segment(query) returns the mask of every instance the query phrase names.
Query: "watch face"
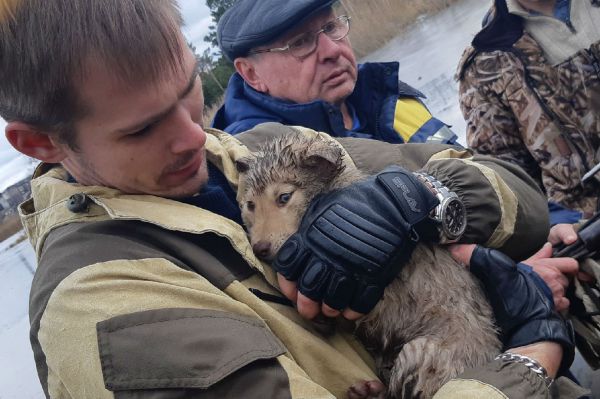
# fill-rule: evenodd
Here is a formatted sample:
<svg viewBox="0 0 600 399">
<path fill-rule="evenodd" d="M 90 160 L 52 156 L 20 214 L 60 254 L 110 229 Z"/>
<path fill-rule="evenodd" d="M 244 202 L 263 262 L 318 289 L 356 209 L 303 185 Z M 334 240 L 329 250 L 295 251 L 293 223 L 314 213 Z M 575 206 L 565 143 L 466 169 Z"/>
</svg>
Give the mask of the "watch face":
<svg viewBox="0 0 600 399">
<path fill-rule="evenodd" d="M 464 233 L 466 226 L 466 213 L 464 205 L 459 199 L 453 198 L 447 202 L 442 215 L 442 225 L 445 235 L 451 240 L 459 238 Z"/>
</svg>

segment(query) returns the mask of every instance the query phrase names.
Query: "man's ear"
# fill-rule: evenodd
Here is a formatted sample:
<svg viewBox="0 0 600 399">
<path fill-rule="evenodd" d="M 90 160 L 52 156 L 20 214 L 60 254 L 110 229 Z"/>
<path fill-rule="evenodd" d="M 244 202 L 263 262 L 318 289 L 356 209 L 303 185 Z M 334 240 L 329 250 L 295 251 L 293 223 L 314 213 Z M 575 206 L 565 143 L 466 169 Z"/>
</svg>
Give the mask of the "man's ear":
<svg viewBox="0 0 600 399">
<path fill-rule="evenodd" d="M 268 88 L 261 78 L 256 69 L 256 63 L 252 59 L 245 57 L 239 57 L 234 60 L 234 65 L 237 72 L 241 75 L 245 82 L 249 84 L 253 88 L 258 91 L 262 93 L 268 94 Z"/>
<path fill-rule="evenodd" d="M 9 122 L 5 129 L 6 137 L 10 144 L 18 151 L 30 157 L 49 163 L 60 163 L 66 156 L 61 146 L 57 145 L 56 139 L 51 138 L 49 134 L 38 129 L 28 124 L 20 122 Z"/>
</svg>

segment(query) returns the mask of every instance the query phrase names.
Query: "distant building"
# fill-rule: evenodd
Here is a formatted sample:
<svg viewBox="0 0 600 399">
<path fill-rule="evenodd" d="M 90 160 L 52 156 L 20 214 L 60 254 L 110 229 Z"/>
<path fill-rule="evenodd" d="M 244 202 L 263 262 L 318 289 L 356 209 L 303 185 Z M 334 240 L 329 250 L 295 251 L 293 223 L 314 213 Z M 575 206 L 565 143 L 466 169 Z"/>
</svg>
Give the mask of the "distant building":
<svg viewBox="0 0 600 399">
<path fill-rule="evenodd" d="M 9 187 L 2 193 L 2 198 L 3 196 L 11 207 L 15 207 L 26 199 L 30 196 L 31 190 L 29 179 L 29 177 Z"/>
<path fill-rule="evenodd" d="M 30 178 L 28 177 L 13 185 L 8 187 L 5 191 L 0 194 L 0 223 L 2 223 L 7 216 L 16 214 L 18 205 L 30 197 L 31 193 Z"/>
</svg>

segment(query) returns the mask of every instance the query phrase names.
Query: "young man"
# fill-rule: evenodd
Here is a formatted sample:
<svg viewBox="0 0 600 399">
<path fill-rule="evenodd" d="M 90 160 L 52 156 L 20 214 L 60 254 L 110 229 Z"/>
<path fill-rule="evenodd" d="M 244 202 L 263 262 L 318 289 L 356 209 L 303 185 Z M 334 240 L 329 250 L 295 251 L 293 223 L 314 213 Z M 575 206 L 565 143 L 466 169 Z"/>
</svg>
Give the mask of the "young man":
<svg viewBox="0 0 600 399">
<path fill-rule="evenodd" d="M 225 13 L 218 23 L 217 36 L 222 51 L 234 64 L 237 72 L 230 78 L 224 104 L 213 121 L 213 127 L 232 133 L 239 133 L 263 122 L 272 121 L 290 125 L 300 125 L 338 137 L 362 137 L 397 143 L 433 141 L 453 144 L 457 138 L 444 123 L 433 117 L 421 102 L 422 94 L 398 80 L 398 63 L 371 63 L 358 66 L 347 36 L 350 30 L 351 20 L 349 16 L 335 14 L 332 7 L 336 0 L 306 1 L 284 5 L 278 0 L 241 0 Z"/>
<path fill-rule="evenodd" d="M 599 210 L 600 174 L 588 174 L 599 162 L 600 132 L 600 4 L 597 0 L 497 0 L 484 28 L 474 39 L 471 47 L 467 49 L 459 66 L 460 102 L 468 126 L 467 137 L 468 144 L 479 153 L 492 155 L 519 165 L 533 177 L 546 193 L 550 204 L 551 224 L 580 222 Z"/>
<path fill-rule="evenodd" d="M 286 134 L 283 126 L 245 133 L 244 143 L 223 132 L 202 128 L 203 99 L 195 61 L 180 31 L 181 18 L 174 0 L 14 0 L 0 2 L 0 115 L 7 120 L 6 137 L 17 150 L 43 161 L 32 180 L 33 198 L 21 206 L 22 220 L 39 260 L 30 295 L 31 340 L 40 380 L 48 398 L 176 397 L 324 398 L 345 396 L 348 387 L 360 381 L 376 379 L 372 358 L 342 324 L 333 335 L 323 336 L 280 296 L 276 273 L 254 257 L 237 213 L 234 189 L 238 184 L 234 162 L 274 134 Z M 518 256 L 537 247 L 547 234 L 540 194 L 517 168 L 442 146 L 396 146 L 377 143 L 378 158 L 370 160 L 365 149 L 373 149 L 372 142 L 345 139 L 344 148 L 358 167 L 374 174 L 392 162 L 422 171 L 438 178 L 463 201 L 469 222 L 463 237 L 501 248 Z M 548 370 L 518 362 L 524 357 L 504 356 L 452 383 L 450 393 L 471 388 L 473 379 L 483 382 L 482 395 L 494 386 L 506 392 L 522 387 L 547 396 L 549 378 L 570 361 L 573 350 L 567 327 L 531 277 L 511 264 L 495 261 L 492 253 L 477 251 L 473 263 L 494 301 L 497 317 L 516 353 L 536 360 Z M 408 172 L 394 180 L 403 188 L 408 184 L 430 202 L 431 196 Z M 391 196 L 390 217 L 398 221 L 406 208 Z M 458 257 L 467 265 L 470 261 L 470 247 L 458 247 Z M 560 378 L 553 386 L 579 391 Z M 380 187 L 368 187 L 370 193 L 381 194 Z M 345 203 L 343 198 L 331 198 L 332 204 Z M 389 271 L 389 265 L 382 261 L 378 269 Z M 524 288 L 515 293 L 514 280 Z"/>
</svg>

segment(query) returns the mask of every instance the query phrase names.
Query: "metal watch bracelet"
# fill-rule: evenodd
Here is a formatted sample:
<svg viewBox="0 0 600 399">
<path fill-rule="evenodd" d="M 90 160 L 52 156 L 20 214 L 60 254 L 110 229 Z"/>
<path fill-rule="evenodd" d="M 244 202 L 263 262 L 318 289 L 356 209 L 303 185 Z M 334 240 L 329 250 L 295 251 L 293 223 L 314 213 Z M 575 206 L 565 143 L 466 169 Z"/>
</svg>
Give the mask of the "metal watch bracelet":
<svg viewBox="0 0 600 399">
<path fill-rule="evenodd" d="M 524 365 L 541 378 L 545 384 L 548 389 L 554 381 L 548 374 L 545 368 L 542 366 L 535 360 L 526 356 L 513 353 L 509 352 L 504 352 L 495 357 L 495 360 L 499 360 L 508 363 L 520 363 Z"/>
<path fill-rule="evenodd" d="M 432 211 L 431 218 L 439 223 L 440 229 L 440 243 L 444 244 L 456 242 L 462 235 L 466 228 L 466 211 L 464 205 L 456 193 L 450 190 L 436 178 L 423 172 L 413 172 L 415 176 L 419 179 L 440 202 L 438 206 Z"/>
</svg>

